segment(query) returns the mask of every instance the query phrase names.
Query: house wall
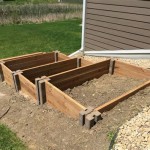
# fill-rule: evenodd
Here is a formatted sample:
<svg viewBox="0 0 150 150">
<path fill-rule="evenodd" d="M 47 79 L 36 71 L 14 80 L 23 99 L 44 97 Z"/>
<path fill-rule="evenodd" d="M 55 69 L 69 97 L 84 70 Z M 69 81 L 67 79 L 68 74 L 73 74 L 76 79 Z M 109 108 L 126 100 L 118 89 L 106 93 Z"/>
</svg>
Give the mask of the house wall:
<svg viewBox="0 0 150 150">
<path fill-rule="evenodd" d="M 124 50 L 145 49 L 150 49 L 150 1 L 138 0 L 87 0 L 86 10 L 85 35 L 85 50 Z"/>
</svg>

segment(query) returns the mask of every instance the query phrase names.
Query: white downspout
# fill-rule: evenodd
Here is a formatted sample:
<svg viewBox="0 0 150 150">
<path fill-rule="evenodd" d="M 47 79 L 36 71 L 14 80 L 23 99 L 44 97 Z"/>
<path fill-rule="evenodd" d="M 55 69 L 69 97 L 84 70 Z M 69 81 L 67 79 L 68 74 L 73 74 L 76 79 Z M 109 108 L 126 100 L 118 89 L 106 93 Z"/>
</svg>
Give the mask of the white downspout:
<svg viewBox="0 0 150 150">
<path fill-rule="evenodd" d="M 84 55 L 85 40 L 85 23 L 86 9 L 86 0 L 83 0 L 83 6 L 82 19 L 82 37 L 81 41 L 82 39 L 81 44 L 81 48 L 75 52 L 69 55 L 69 57 L 71 57 L 79 53 L 79 52 L 83 52 Z"/>
</svg>

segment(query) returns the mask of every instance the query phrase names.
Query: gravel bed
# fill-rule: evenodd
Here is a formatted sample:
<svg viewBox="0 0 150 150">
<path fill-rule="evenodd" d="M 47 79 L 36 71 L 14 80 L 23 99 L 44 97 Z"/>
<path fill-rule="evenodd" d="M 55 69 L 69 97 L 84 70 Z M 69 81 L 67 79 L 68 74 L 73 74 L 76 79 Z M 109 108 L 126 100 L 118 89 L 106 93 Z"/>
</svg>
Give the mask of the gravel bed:
<svg viewBox="0 0 150 150">
<path fill-rule="evenodd" d="M 129 121 L 128 121 L 123 125 L 120 127 L 119 132 L 117 136 L 115 144 L 113 149 L 116 150 L 150 150 L 150 106 L 145 108 L 144 108 L 142 112 L 138 113 L 138 115 L 133 118 Z"/>
<path fill-rule="evenodd" d="M 116 58 L 116 60 L 122 61 L 127 63 L 142 67 L 148 69 L 150 69 L 150 59 L 128 59 L 120 58 Z M 94 63 L 102 61 L 109 59 L 108 57 L 98 57 L 88 56 L 84 56 L 84 59 L 94 62 Z"/>
</svg>

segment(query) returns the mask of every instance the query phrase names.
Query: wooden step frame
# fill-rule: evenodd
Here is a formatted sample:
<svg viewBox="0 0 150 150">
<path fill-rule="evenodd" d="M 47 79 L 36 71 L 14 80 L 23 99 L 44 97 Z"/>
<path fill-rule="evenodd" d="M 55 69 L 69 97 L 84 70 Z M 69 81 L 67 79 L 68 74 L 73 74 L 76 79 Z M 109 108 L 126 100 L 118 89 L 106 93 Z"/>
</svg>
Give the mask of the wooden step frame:
<svg viewBox="0 0 150 150">
<path fill-rule="evenodd" d="M 79 117 L 79 112 L 83 110 L 86 110 L 86 108 L 75 100 L 74 100 L 62 91 L 63 90 L 74 87 L 80 85 L 86 81 L 91 80 L 95 78 L 99 78 L 101 75 L 109 73 L 110 69 L 110 65 L 112 68 L 112 62 L 109 60 L 107 60 L 102 62 L 86 66 L 81 68 L 75 69 L 61 73 L 54 75 L 48 77 L 49 80 L 44 80 L 40 82 L 39 82 L 41 89 L 43 95 L 41 96 L 45 98 L 41 100 L 45 102 L 46 102 L 55 108 L 66 114 L 75 118 Z M 146 79 L 148 80 L 144 83 L 132 89 L 127 92 L 116 98 L 111 100 L 103 105 L 96 107 L 94 110 L 102 113 L 111 109 L 120 102 L 121 102 L 126 99 L 138 92 L 138 91 L 147 87 L 150 86 L 150 70 L 139 67 L 121 62 L 119 61 L 114 61 L 114 66 L 113 70 L 114 74 L 118 75 L 119 76 L 123 76 L 140 79 Z M 71 106 L 70 107 L 71 104 L 70 103 L 75 106 L 73 110 Z"/>
<path fill-rule="evenodd" d="M 13 76 L 14 71 L 21 70 L 23 71 L 24 70 L 38 66 L 43 65 L 50 63 L 57 62 L 64 60 L 66 60 L 70 59 L 69 57 L 63 54 L 56 51 L 57 52 L 50 52 L 48 53 L 44 52 L 44 53 L 42 52 L 31 54 L 20 56 L 4 59 L 1 60 L 0 67 L 0 73 L 2 77 L 3 75 L 3 80 L 5 80 L 7 84 L 11 85 L 12 86 L 14 85 Z"/>
<path fill-rule="evenodd" d="M 89 65 L 89 63 L 91 64 L 91 63 L 87 61 L 83 59 L 79 58 L 71 58 L 73 59 L 69 59 L 52 63 L 47 64 L 31 68 L 23 70 L 22 71 L 15 74 L 15 79 L 16 83 L 13 85 L 17 84 L 17 91 L 20 91 L 26 95 L 27 95 L 32 98 L 32 99 L 38 103 L 39 103 L 38 95 L 37 91 L 38 93 L 36 82 L 38 82 L 44 78 L 40 78 L 42 77 L 51 76 L 51 75 L 60 73 L 66 71 L 82 67 Z"/>
<path fill-rule="evenodd" d="M 74 118 L 78 118 L 81 111 L 86 111 L 87 108 L 63 92 L 63 90 L 74 87 L 80 85 L 85 82 L 93 79 L 98 78 L 105 74 L 111 74 L 109 75 L 115 74 L 119 76 L 123 76 L 140 79 L 146 79 L 146 82 L 134 88 L 115 98 L 104 104 L 94 108 L 93 110 L 102 113 L 111 109 L 120 102 L 125 100 L 136 93 L 140 90 L 150 86 L 150 70 L 139 67 L 116 60 L 107 60 L 100 62 L 94 64 L 90 62 L 80 58 L 69 58 L 61 53 L 57 53 L 53 52 L 48 54 L 53 54 L 53 62 L 48 63 L 30 67 L 29 68 L 25 68 L 20 71 L 14 72 L 14 68 L 8 68 L 9 64 L 10 64 L 17 61 L 20 62 L 22 58 L 17 59 L 13 59 L 3 60 L 6 62 L 1 63 L 2 69 L 4 76 L 10 76 L 5 78 L 6 82 L 11 85 L 15 85 L 19 91 L 33 99 L 36 103 L 40 104 L 44 104 L 45 102 L 49 105 L 64 113 L 69 116 Z M 24 56 L 23 60 L 29 57 Z M 44 55 L 40 53 L 37 54 L 45 56 L 45 52 Z M 59 55 L 61 56 L 59 59 Z"/>
</svg>

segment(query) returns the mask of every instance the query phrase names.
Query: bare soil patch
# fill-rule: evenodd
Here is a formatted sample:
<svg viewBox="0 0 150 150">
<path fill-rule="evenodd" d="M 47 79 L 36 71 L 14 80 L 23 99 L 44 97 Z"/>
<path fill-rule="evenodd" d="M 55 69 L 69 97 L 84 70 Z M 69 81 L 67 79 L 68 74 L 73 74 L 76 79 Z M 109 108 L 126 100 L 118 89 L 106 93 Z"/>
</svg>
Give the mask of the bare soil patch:
<svg viewBox="0 0 150 150">
<path fill-rule="evenodd" d="M 25 98 L 21 95 L 15 92 L 15 90 L 4 83 L 0 83 L 0 92 L 6 96 L 0 96 L 0 109 L 8 106 L 12 106 L 11 107 L 8 113 L 1 119 L 0 118 L 0 123 L 6 124 L 28 145 L 29 149 L 36 150 L 92 150 L 90 149 L 99 150 L 108 150 L 110 143 L 109 139 L 107 135 L 112 131 L 116 131 L 126 120 L 129 120 L 139 112 L 146 106 L 150 106 L 150 86 L 144 90 L 142 90 L 135 95 L 123 102 L 118 104 L 115 108 L 110 111 L 103 114 L 103 120 L 94 126 L 91 130 L 87 130 L 83 127 L 79 126 L 78 121 L 70 118 L 46 105 L 42 106 L 38 106 L 30 100 Z"/>
<path fill-rule="evenodd" d="M 85 83 L 72 89 L 68 89 L 64 92 L 80 103 L 86 107 L 89 106 L 97 107 L 111 100 L 112 99 L 117 97 L 124 93 L 141 84 L 145 81 L 143 80 L 135 79 L 121 76 L 111 75 L 106 74 L 101 77 L 100 78 L 85 82 Z"/>
</svg>

